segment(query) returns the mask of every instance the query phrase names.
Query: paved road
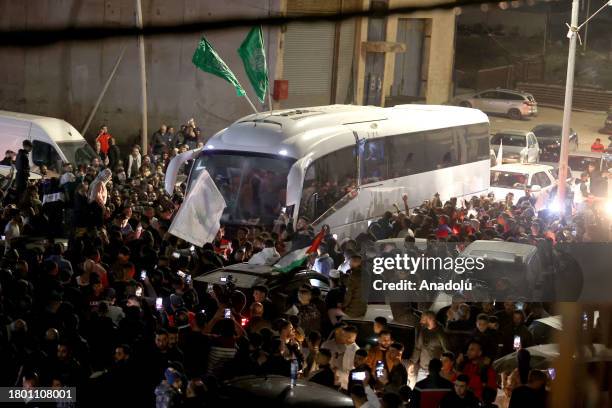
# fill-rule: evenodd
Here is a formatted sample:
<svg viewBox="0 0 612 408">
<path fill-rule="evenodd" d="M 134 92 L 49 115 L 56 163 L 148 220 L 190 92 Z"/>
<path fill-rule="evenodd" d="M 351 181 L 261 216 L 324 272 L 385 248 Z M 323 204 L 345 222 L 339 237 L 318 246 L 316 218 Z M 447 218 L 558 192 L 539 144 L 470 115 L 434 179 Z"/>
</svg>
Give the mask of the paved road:
<svg viewBox="0 0 612 408">
<path fill-rule="evenodd" d="M 606 113 L 580 112 L 572 112 L 571 127 L 578 133 L 579 139 L 579 150 L 590 151 L 590 146 L 597 137 L 601 138 L 604 145 L 608 144 L 607 136 L 599 134 L 598 130 L 602 128 L 606 117 Z M 539 116 L 523 120 L 513 120 L 503 117 L 490 116 L 491 130 L 493 132 L 512 129 L 521 130 L 530 130 L 538 124 L 556 124 L 561 125 L 563 113 L 561 109 L 543 107 L 539 107 Z"/>
</svg>

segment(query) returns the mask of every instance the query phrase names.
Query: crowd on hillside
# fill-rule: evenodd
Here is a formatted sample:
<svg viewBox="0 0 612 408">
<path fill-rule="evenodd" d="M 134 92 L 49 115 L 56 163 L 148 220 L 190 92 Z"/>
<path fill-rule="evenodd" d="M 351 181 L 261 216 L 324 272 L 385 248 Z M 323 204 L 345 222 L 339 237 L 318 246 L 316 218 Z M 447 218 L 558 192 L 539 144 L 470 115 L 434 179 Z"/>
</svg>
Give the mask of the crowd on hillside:
<svg viewBox="0 0 612 408">
<path fill-rule="evenodd" d="M 43 168 L 40 181 L 28 181 L 24 162 L 31 148 L 26 142 L 16 156 L 17 180 L 3 194 L 1 223 L 5 248 L 0 267 L 0 383 L 4 386 L 77 386 L 80 404 L 84 406 L 217 406 L 221 381 L 248 374 L 291 376 L 292 366 L 297 364 L 300 378 L 350 394 L 356 407 L 420 407 L 425 394 L 437 391 L 441 407 L 492 407 L 500 386 L 510 407 L 544 407 L 549 379 L 544 372 L 530 369 L 528 346 L 550 341 L 535 321 L 550 314 L 549 305 L 506 302 L 477 303 L 456 294 L 451 305 L 435 313 L 422 304 L 409 305 L 419 333 L 413 350 L 393 335 L 385 317 L 370 323 L 377 339 L 368 346 L 363 334 L 350 320 L 365 316 L 367 308 L 362 281 L 364 250 L 375 240 L 398 236 L 409 243 L 420 237 L 432 242 L 467 242 L 483 239 L 530 243 L 596 240 L 602 234 L 599 209 L 586 205 L 574 217 L 562 218 L 552 211 L 535 211 L 529 197 L 514 205 L 484 195 L 462 203 L 453 198 L 444 203 L 438 195 L 416 209 L 386 213 L 360 236 L 338 242 L 328 233 L 306 265 L 328 277 L 331 291 L 323 298 L 319 288 L 303 285 L 288 297 L 291 303 L 279 304 L 271 301 L 268 287 L 258 286 L 245 293 L 220 283 L 209 288 L 193 279 L 218 267 L 243 262 L 268 266 L 290 251 L 309 246 L 316 236 L 307 219 L 299 218 L 295 227 L 282 215 L 283 227 L 268 231 L 259 227 L 220 230 L 215 241 L 198 248 L 167 233 L 173 217 L 182 202 L 185 185 L 170 196 L 163 191 L 164 173 L 170 159 L 179 152 L 199 146 L 199 130 L 191 120 L 175 135 L 172 128 L 164 126 L 153 136 L 150 154 L 143 154 L 136 145 L 124 161 L 105 126 L 97 138 L 98 157 L 78 167 L 66 162 L 59 177 L 49 177 Z M 499 379 L 492 361 L 518 349 L 518 369 Z M 464 332 L 460 342 L 453 336 L 456 331 Z M 189 172 L 189 161 L 181 171 Z"/>
</svg>

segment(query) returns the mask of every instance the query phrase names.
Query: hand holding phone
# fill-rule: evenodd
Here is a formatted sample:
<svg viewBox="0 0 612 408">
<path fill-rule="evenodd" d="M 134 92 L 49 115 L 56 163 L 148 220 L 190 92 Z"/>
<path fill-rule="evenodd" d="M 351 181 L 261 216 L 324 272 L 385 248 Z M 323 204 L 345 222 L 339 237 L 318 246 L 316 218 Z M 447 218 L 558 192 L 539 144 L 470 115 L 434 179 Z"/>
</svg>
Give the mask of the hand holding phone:
<svg viewBox="0 0 612 408">
<path fill-rule="evenodd" d="M 224 318 L 227 319 L 231 319 L 232 315 L 231 314 L 231 309 L 229 308 L 225 308 L 224 313 Z"/>
<path fill-rule="evenodd" d="M 157 297 L 156 300 L 156 310 L 162 310 L 163 306 L 163 299 L 161 297 Z"/>
<path fill-rule="evenodd" d="M 365 371 L 356 371 L 358 372 L 353 372 L 351 375 L 351 380 L 356 381 L 364 381 L 366 376 L 366 375 Z"/>
</svg>

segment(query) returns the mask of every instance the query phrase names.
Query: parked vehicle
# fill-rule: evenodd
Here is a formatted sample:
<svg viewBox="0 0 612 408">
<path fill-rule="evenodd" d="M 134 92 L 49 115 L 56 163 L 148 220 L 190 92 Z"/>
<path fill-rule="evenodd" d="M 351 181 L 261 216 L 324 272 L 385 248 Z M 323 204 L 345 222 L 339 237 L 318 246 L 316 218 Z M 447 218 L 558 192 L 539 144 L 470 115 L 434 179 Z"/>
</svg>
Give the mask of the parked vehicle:
<svg viewBox="0 0 612 408">
<path fill-rule="evenodd" d="M 560 155 L 560 151 L 562 136 L 562 126 L 551 124 L 542 124 L 535 127 L 530 131 L 536 135 L 536 137 L 541 150 L 540 160 L 546 162 L 558 162 Z M 574 151 L 578 149 L 579 143 L 577 133 L 572 129 L 570 129 L 569 140 L 569 145 L 570 151 Z"/>
<path fill-rule="evenodd" d="M 280 408 L 280 407 L 311 408 L 349 408 L 354 406 L 352 399 L 348 396 L 333 389 L 304 379 L 298 379 L 292 388 L 290 377 L 273 375 L 264 376 L 249 376 L 237 377 L 225 382 L 216 393 L 218 406 L 234 407 L 241 406 Z"/>
<path fill-rule="evenodd" d="M 45 165 L 52 175 L 61 173 L 62 163 L 69 162 L 78 165 L 84 163 L 89 164 L 96 154 L 83 137 L 75 128 L 64 120 L 53 118 L 6 111 L 0 111 L 0 151 L 3 155 L 6 150 L 17 151 L 22 148 L 23 140 L 32 141 L 33 147 L 30 157 L 32 171 L 36 173 L 40 165 Z"/>
<path fill-rule="evenodd" d="M 539 299 L 550 289 L 555 289 L 545 285 L 546 277 L 550 271 L 546 271 L 543 267 L 541 256 L 536 246 L 522 243 L 500 241 L 476 240 L 466 247 L 459 257 L 478 258 L 484 258 L 485 267 L 481 269 L 475 269 L 462 275 L 457 275 L 456 279 L 463 279 L 468 278 L 473 281 L 480 282 L 482 288 L 489 288 L 490 294 L 497 298 L 504 296 L 508 299 L 516 300 L 533 296 Z M 499 283 L 505 280 L 504 293 L 496 293 L 500 288 Z"/>
<path fill-rule="evenodd" d="M 604 173 L 609 173 L 612 168 L 612 153 L 586 152 L 571 152 L 568 157 L 568 163 L 571 169 L 571 174 L 574 179 L 580 178 L 581 173 L 587 171 L 589 164 L 594 164 L 596 169 Z"/>
<path fill-rule="evenodd" d="M 532 94 L 520 91 L 497 88 L 485 90 L 477 93 L 465 95 L 461 95 L 455 98 L 455 102 L 460 106 L 478 109 L 487 113 L 505 115 L 514 120 L 520 120 L 527 117 L 536 116 L 538 115 L 537 103 Z"/>
<path fill-rule="evenodd" d="M 556 170 L 552 166 L 539 164 L 503 164 L 491 168 L 490 191 L 494 193 L 496 200 L 503 201 L 509 192 L 514 194 L 513 204 L 516 204 L 519 198 L 525 195 L 524 191 L 526 186 L 531 186 L 531 194 L 537 198 L 542 194 L 546 196 L 537 201 L 543 203 L 547 201 L 547 197 L 556 184 Z M 538 207 L 543 206 L 540 203 Z"/>
<path fill-rule="evenodd" d="M 503 145 L 502 152 L 502 163 L 537 163 L 540 158 L 540 146 L 536 137 L 531 131 L 503 130 L 492 136 L 490 141 L 491 149 L 497 154 L 499 151 L 500 144 Z"/>
<path fill-rule="evenodd" d="M 611 135 L 612 135 L 612 111 L 611 109 L 608 113 L 606 118 L 604 122 L 604 127 L 599 130 L 599 134 L 600 133 Z M 612 138 L 609 138 L 611 142 L 611 146 L 612 144 Z"/>
<path fill-rule="evenodd" d="M 210 290 L 215 283 L 224 284 L 230 279 L 236 288 L 244 292 L 248 299 L 251 299 L 252 288 L 257 285 L 265 285 L 269 290 L 269 297 L 272 301 L 278 313 L 284 312 L 291 304 L 297 300 L 297 291 L 303 284 L 321 289 L 321 296 L 325 297 L 329 289 L 329 279 L 324 275 L 312 270 L 296 270 L 285 273 L 278 272 L 273 266 L 253 265 L 246 263 L 240 263 L 213 270 L 193 279 L 196 287 L 200 284 L 205 284 L 205 290 Z"/>
</svg>

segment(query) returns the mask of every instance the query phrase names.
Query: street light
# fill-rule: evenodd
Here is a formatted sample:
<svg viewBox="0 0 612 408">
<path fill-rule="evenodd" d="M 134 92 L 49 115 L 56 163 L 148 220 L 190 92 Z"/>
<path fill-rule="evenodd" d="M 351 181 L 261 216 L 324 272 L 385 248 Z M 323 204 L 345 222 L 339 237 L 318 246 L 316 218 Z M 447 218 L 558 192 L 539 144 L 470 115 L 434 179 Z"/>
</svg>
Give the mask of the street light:
<svg viewBox="0 0 612 408">
<path fill-rule="evenodd" d="M 559 180 L 562 180 L 558 188 L 558 195 L 559 205 L 562 210 L 565 208 L 566 184 L 568 169 L 568 158 L 569 142 L 570 122 L 572 107 L 576 47 L 576 43 L 579 30 L 587 23 L 604 9 L 608 6 L 612 6 L 612 0 L 609 0 L 593 14 L 585 20 L 584 24 L 578 25 L 579 4 L 579 0 L 572 0 L 571 24 L 568 31 L 567 36 L 570 41 L 569 48 L 564 107 L 563 114 L 561 147 L 559 163 Z"/>
</svg>

